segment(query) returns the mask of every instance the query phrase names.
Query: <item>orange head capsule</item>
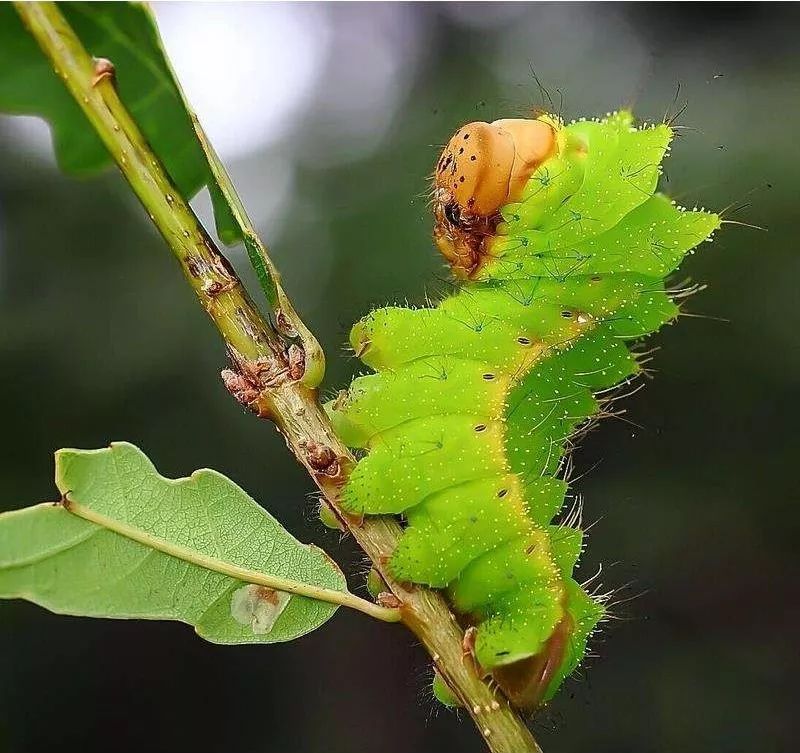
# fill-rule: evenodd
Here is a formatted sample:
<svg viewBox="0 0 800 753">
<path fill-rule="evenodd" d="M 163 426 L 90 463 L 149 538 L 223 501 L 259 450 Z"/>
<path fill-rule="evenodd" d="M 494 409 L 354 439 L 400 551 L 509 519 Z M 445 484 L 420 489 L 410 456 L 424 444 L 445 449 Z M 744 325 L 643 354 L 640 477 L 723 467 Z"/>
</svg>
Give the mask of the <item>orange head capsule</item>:
<svg viewBox="0 0 800 753">
<path fill-rule="evenodd" d="M 437 245 L 459 275 L 468 276 L 474 272 L 480 261 L 481 247 L 485 238 L 492 235 L 499 220 L 499 209 L 506 204 L 517 200 L 533 171 L 554 152 L 556 144 L 555 129 L 545 120 L 521 119 L 505 119 L 492 122 L 471 122 L 457 131 L 445 148 L 437 164 L 434 180 L 434 212 L 436 221 L 434 235 Z"/>
</svg>

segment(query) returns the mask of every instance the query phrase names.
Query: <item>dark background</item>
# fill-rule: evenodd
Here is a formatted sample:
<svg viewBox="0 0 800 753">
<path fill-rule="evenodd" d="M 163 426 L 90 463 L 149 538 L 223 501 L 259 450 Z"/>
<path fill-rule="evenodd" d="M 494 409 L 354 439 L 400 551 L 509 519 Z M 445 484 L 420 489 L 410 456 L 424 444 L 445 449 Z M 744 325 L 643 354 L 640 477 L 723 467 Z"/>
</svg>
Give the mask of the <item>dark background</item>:
<svg viewBox="0 0 800 753">
<path fill-rule="evenodd" d="M 160 7 L 167 41 L 213 10 L 216 34 L 241 17 L 251 32 L 276 13 L 304 13 L 299 28 L 326 31 L 321 67 L 281 132 L 269 142 L 226 150 L 233 172 L 300 309 L 328 351 L 328 388 L 342 386 L 357 367 L 341 350 L 349 324 L 374 305 L 397 300 L 420 302 L 444 271 L 432 248 L 424 190 L 438 147 L 462 121 L 522 114 L 543 102 L 531 66 L 569 117 L 596 114 L 630 103 L 641 116 L 659 120 L 688 101 L 683 130 L 668 164 L 666 189 L 687 205 L 751 204 L 728 218 L 763 226 L 767 232 L 729 224 L 680 270 L 710 287 L 690 301 L 689 310 L 709 318 L 685 319 L 656 336 L 655 379 L 624 404 L 631 423 L 608 421 L 584 441 L 576 456 L 587 521 L 596 521 L 580 572 L 586 577 L 604 562 L 603 582 L 630 598 L 593 647 L 597 656 L 532 723 L 546 753 L 788 751 L 796 749 L 798 582 L 797 404 L 800 259 L 797 252 L 800 80 L 796 5 L 742 5 L 342 5 L 308 8 L 272 6 L 251 19 L 243 8 Z M 140 445 L 166 475 L 179 476 L 206 465 L 227 473 L 276 514 L 299 539 L 321 543 L 350 569 L 352 587 L 361 589 L 362 560 L 351 543 L 324 531 L 314 518 L 310 483 L 270 426 L 244 413 L 221 388 L 224 349 L 165 248 L 116 172 L 80 183 L 56 172 L 31 121 L 0 120 L 0 404 L 2 431 L 0 508 L 9 509 L 53 498 L 52 452 L 61 446 L 96 447 L 118 438 Z M 204 643 L 182 624 L 78 620 L 18 602 L 0 604 L 0 752 L 45 753 L 58 750 L 193 753 L 481 751 L 483 746 L 469 722 L 436 707 L 429 696 L 427 658 L 408 633 L 342 609 L 325 628 L 294 643 L 265 647 L 218 647 Z M 258 63 L 258 53 L 248 75 L 257 101 L 260 83 L 283 73 Z M 225 66 L 223 45 L 195 53 Z M 246 114 L 235 109 L 209 116 L 234 125 Z"/>
</svg>

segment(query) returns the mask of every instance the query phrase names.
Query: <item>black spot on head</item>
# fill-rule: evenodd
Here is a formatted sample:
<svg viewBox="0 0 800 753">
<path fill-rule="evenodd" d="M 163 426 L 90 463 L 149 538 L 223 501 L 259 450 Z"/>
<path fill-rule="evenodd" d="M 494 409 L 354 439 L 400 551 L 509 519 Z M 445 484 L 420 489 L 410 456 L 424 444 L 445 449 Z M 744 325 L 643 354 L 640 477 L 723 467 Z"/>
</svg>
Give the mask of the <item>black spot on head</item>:
<svg viewBox="0 0 800 753">
<path fill-rule="evenodd" d="M 457 227 L 461 225 L 461 210 L 459 206 L 456 202 L 450 202 L 444 206 L 444 215 L 448 222 Z"/>
<path fill-rule="evenodd" d="M 470 134 L 468 133 L 463 136 L 464 141 L 465 140 L 468 140 Z"/>
<path fill-rule="evenodd" d="M 470 161 L 476 161 L 477 159 L 478 158 L 474 155 L 473 154 L 470 158 Z"/>
</svg>

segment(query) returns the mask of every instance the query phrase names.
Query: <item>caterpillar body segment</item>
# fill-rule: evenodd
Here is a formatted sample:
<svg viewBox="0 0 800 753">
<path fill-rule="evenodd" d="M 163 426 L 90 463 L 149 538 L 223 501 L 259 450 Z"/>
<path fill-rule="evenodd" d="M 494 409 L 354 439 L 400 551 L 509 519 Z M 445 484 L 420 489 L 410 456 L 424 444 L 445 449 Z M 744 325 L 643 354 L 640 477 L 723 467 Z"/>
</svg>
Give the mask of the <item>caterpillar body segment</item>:
<svg viewBox="0 0 800 753">
<path fill-rule="evenodd" d="M 585 539 L 579 526 L 553 523 L 564 503 L 568 483 L 560 476 L 564 455 L 579 428 L 602 411 L 602 392 L 635 376 L 641 369 L 627 343 L 655 331 L 678 311 L 665 289 L 664 279 L 692 249 L 720 226 L 718 215 L 681 209 L 655 190 L 672 134 L 666 124 L 635 129 L 630 112 L 620 112 L 598 121 L 581 121 L 565 126 L 553 118 L 465 125 L 450 141 L 437 166 L 434 197 L 435 241 L 461 282 L 457 291 L 429 309 L 386 308 L 373 311 L 352 328 L 351 346 L 373 373 L 359 377 L 327 408 L 338 433 L 348 445 L 366 450 L 343 490 L 341 505 L 353 514 L 399 514 L 407 526 L 389 565 L 395 578 L 445 589 L 464 625 L 476 627 L 474 657 L 518 707 L 533 708 L 550 699 L 583 658 L 587 641 L 605 611 L 572 577 Z"/>
</svg>

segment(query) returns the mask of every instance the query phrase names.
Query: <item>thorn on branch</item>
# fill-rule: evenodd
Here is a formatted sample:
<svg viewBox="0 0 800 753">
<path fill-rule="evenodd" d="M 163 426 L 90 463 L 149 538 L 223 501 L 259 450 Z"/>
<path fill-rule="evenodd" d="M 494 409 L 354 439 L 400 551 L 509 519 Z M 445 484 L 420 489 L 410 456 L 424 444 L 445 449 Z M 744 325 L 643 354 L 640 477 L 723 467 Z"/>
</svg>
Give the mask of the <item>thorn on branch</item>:
<svg viewBox="0 0 800 753">
<path fill-rule="evenodd" d="M 316 473 L 333 478 L 339 477 L 341 473 L 341 465 L 335 452 L 329 447 L 321 443 L 309 439 L 300 441 L 299 446 L 303 452 L 308 466 Z"/>
<path fill-rule="evenodd" d="M 113 85 L 116 80 L 115 66 L 110 60 L 101 57 L 99 58 L 93 58 L 94 66 L 94 74 L 91 80 L 91 84 L 92 88 L 96 87 L 102 80 L 109 80 Z"/>
</svg>

